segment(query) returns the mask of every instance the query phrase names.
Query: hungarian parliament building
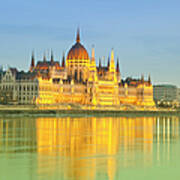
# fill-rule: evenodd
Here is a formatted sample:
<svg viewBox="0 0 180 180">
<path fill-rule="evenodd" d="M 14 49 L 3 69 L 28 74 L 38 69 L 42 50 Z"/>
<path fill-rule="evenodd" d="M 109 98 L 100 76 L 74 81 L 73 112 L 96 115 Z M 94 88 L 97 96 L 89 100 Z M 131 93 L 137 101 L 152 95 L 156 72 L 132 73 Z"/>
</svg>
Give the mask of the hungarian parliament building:
<svg viewBox="0 0 180 180">
<path fill-rule="evenodd" d="M 125 80 L 121 79 L 121 73 L 119 67 L 119 60 L 115 62 L 113 49 L 111 55 L 107 62 L 106 66 L 101 64 L 101 59 L 98 63 L 95 58 L 95 51 L 92 47 L 91 58 L 87 51 L 80 41 L 80 35 L 78 29 L 76 40 L 76 42 L 68 52 L 66 58 L 64 54 L 61 63 L 54 60 L 52 51 L 50 60 L 47 60 L 45 55 L 41 61 L 36 61 L 33 52 L 30 66 L 28 72 L 20 71 L 15 68 L 9 68 L 5 71 L 1 69 L 0 74 L 0 104 L 15 104 L 44 106 L 56 106 L 63 105 L 69 107 L 76 106 L 80 108 L 87 107 L 99 107 L 103 108 L 113 107 L 119 109 L 120 107 L 139 108 L 152 108 L 156 106 L 153 100 L 153 89 L 150 76 L 145 80 L 143 74 L 140 79 L 126 78 Z"/>
</svg>

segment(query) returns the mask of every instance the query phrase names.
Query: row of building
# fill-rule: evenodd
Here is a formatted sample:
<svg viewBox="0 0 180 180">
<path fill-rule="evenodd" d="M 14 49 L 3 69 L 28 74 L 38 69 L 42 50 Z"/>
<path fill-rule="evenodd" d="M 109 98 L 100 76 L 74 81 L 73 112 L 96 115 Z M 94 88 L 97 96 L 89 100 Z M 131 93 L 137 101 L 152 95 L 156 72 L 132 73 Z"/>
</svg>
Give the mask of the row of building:
<svg viewBox="0 0 180 180">
<path fill-rule="evenodd" d="M 50 60 L 47 60 L 45 56 L 42 61 L 36 61 L 33 53 L 30 66 L 28 72 L 19 71 L 15 68 L 10 68 L 5 71 L 1 70 L 0 75 L 0 103 L 7 104 L 28 104 L 43 105 L 66 104 L 75 104 L 85 106 L 110 106 L 112 107 L 127 106 L 131 108 L 142 107 L 152 108 L 156 106 L 153 99 L 153 87 L 151 81 L 150 76 L 145 80 L 143 75 L 138 79 L 129 78 L 121 79 L 121 75 L 119 67 L 119 59 L 115 62 L 113 49 L 110 56 L 107 61 L 107 65 L 102 65 L 100 60 L 96 63 L 95 56 L 95 51 L 93 47 L 91 57 L 90 57 L 87 51 L 80 42 L 80 36 L 79 31 L 77 33 L 76 42 L 69 51 L 66 57 L 63 55 L 62 63 L 55 61 L 52 52 Z"/>
<path fill-rule="evenodd" d="M 177 87 L 177 86 L 169 84 L 162 84 L 158 85 L 154 85 L 153 88 L 153 94 L 154 100 L 157 105 L 166 106 L 180 106 L 180 88 Z"/>
<path fill-rule="evenodd" d="M 39 88 L 39 80 L 35 78 L 35 74 L 28 72 L 19 72 L 14 68 L 10 68 L 6 71 L 1 70 L 0 73 L 0 77 L 1 81 L 0 86 L 0 92 L 1 92 L 0 96 L 1 104 L 35 104 L 38 96 Z M 156 104 L 165 103 L 163 104 L 174 103 L 179 103 L 180 101 L 180 88 L 174 85 L 166 84 L 165 85 L 161 84 L 162 85 L 154 85 L 153 88 L 153 98 Z M 129 78 L 128 78 L 124 81 L 128 83 L 133 79 Z"/>
</svg>

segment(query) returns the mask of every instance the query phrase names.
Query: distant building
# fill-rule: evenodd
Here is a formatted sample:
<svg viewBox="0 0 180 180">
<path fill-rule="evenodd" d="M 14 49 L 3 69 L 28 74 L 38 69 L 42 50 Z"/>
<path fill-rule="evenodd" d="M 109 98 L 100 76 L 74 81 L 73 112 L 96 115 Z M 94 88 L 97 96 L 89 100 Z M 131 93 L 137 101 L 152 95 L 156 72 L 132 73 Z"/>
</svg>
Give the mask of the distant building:
<svg viewBox="0 0 180 180">
<path fill-rule="evenodd" d="M 180 103 L 180 88 L 178 88 L 177 91 L 177 98 Z"/>
<path fill-rule="evenodd" d="M 180 92 L 178 90 L 177 86 L 168 84 L 163 84 L 165 85 L 161 84 L 163 85 L 154 85 L 153 88 L 153 93 L 154 101 L 158 104 L 162 104 L 172 106 L 170 105 L 174 105 L 179 106 L 179 99 L 178 94 L 180 94 Z"/>
<path fill-rule="evenodd" d="M 38 81 L 36 78 L 34 73 L 26 72 L 28 73 L 22 72 L 18 72 L 16 68 L 9 68 L 7 71 L 3 72 L 1 72 L 0 83 L 0 103 L 3 104 L 35 104 L 35 101 L 38 96 L 38 89 L 39 91 L 38 85 Z"/>
</svg>

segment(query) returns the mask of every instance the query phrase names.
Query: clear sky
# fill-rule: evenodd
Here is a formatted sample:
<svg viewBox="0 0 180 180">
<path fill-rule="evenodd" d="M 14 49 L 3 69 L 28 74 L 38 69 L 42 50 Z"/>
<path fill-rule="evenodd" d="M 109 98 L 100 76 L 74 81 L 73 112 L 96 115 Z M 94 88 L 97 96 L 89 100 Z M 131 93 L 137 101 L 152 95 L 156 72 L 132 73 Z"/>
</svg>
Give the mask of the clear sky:
<svg viewBox="0 0 180 180">
<path fill-rule="evenodd" d="M 63 51 L 67 53 L 69 49 L 75 41 L 75 35 L 77 27 L 80 26 L 81 36 L 81 41 L 90 54 L 92 45 L 95 45 L 96 60 L 104 56 L 106 60 L 109 55 L 112 48 L 114 48 L 115 56 L 120 58 L 120 68 L 123 77 L 131 76 L 132 77 L 139 77 L 143 72 L 146 78 L 150 73 L 154 84 L 161 83 L 169 83 L 174 84 L 180 87 L 180 0 L 87 0 L 31 0 L 27 1 L 23 0 L 8 0 L 1 1 L 0 12 L 0 64 L 5 66 L 9 65 L 13 67 L 16 66 L 19 70 L 23 69 L 27 70 L 29 68 L 31 52 L 34 48 L 36 59 L 41 60 L 45 50 L 48 56 L 51 47 L 54 52 L 55 60 L 61 60 Z"/>
</svg>

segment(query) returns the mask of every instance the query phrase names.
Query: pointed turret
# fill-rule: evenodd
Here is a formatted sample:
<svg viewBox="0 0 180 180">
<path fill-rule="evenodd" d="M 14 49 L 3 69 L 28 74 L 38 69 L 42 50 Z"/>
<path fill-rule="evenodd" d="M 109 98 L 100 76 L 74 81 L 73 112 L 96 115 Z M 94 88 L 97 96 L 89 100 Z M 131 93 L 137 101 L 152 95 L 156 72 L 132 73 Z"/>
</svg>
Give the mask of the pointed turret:
<svg viewBox="0 0 180 180">
<path fill-rule="evenodd" d="M 142 74 L 141 77 L 141 83 L 144 83 L 144 74 Z"/>
<path fill-rule="evenodd" d="M 117 82 L 117 74 L 115 73 L 116 69 L 115 70 L 114 56 L 114 52 L 112 48 L 111 55 L 110 63 L 109 72 L 109 78 L 112 80 L 114 80 L 114 82 Z"/>
<path fill-rule="evenodd" d="M 101 68 L 101 58 L 99 58 L 99 68 Z"/>
<path fill-rule="evenodd" d="M 111 54 L 111 62 L 113 60 L 114 62 L 114 49 L 112 47 Z"/>
<path fill-rule="evenodd" d="M 121 72 L 119 70 L 119 58 L 117 60 L 116 71 L 117 73 Z"/>
<path fill-rule="evenodd" d="M 35 65 L 34 50 L 32 53 L 31 61 L 30 70 L 31 71 L 34 69 Z"/>
<path fill-rule="evenodd" d="M 78 27 L 77 31 L 76 42 L 79 43 L 80 43 L 80 31 Z"/>
<path fill-rule="evenodd" d="M 35 66 L 35 62 L 34 51 L 32 53 L 31 63 L 31 67 L 34 67 Z"/>
<path fill-rule="evenodd" d="M 44 51 L 43 61 L 46 62 L 46 56 Z"/>
<path fill-rule="evenodd" d="M 149 73 L 148 80 L 149 85 L 151 85 L 151 78 Z"/>
<path fill-rule="evenodd" d="M 110 66 L 109 71 L 111 72 L 115 72 L 115 68 L 114 59 L 114 50 L 112 49 L 111 53 Z"/>
<path fill-rule="evenodd" d="M 121 81 L 121 76 L 119 64 L 119 58 L 117 58 L 117 63 L 116 68 L 117 80 L 119 84 Z"/>
<path fill-rule="evenodd" d="M 92 82 L 96 82 L 97 80 L 96 64 L 95 57 L 95 50 L 93 45 L 92 47 L 92 52 L 91 57 L 90 68 L 89 81 Z"/>
<path fill-rule="evenodd" d="M 107 67 L 109 70 L 110 62 L 110 58 L 108 56 L 108 60 Z"/>
<path fill-rule="evenodd" d="M 62 65 L 62 67 L 65 67 L 65 53 L 63 52 Z"/>
<path fill-rule="evenodd" d="M 51 50 L 51 63 L 55 62 L 54 61 L 54 58 L 52 48 Z"/>
<path fill-rule="evenodd" d="M 95 51 L 94 46 L 92 46 L 92 50 L 91 61 L 91 71 L 96 71 L 96 67 L 95 56 Z"/>
<path fill-rule="evenodd" d="M 92 49 L 91 61 L 94 61 L 95 59 L 95 51 L 94 46 L 93 44 Z"/>
</svg>

